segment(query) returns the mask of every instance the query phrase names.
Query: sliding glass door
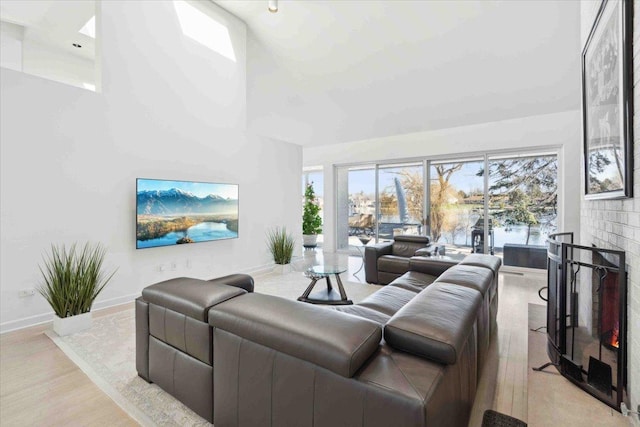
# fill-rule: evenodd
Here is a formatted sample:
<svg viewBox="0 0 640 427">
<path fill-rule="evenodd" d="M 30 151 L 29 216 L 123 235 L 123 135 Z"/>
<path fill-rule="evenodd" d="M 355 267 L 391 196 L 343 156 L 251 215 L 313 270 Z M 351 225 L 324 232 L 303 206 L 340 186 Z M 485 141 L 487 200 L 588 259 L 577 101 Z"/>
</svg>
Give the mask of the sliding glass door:
<svg viewBox="0 0 640 427">
<path fill-rule="evenodd" d="M 484 248 L 484 230 L 483 226 L 484 198 L 484 181 L 482 174 L 484 158 L 455 161 L 431 161 L 429 172 L 430 181 L 429 196 L 429 233 L 431 240 L 441 246 L 445 246 L 446 253 L 459 253 L 482 252 Z"/>
<path fill-rule="evenodd" d="M 558 172 L 558 160 L 556 154 L 532 154 L 516 156 L 491 156 L 488 160 L 488 211 L 493 227 L 495 253 L 505 257 L 505 264 L 526 267 L 541 268 L 546 265 L 545 246 L 546 238 L 557 230 L 558 204 L 557 192 Z"/>
<path fill-rule="evenodd" d="M 351 167 L 339 168 L 336 176 L 337 200 L 337 240 L 337 250 L 348 250 L 350 245 L 355 245 L 359 244 L 358 236 L 364 235 L 375 239 L 377 225 L 376 220 L 376 165 L 364 165 Z"/>
<path fill-rule="evenodd" d="M 448 254 L 486 253 L 503 257 L 504 252 L 517 253 L 523 261 L 514 261 L 510 265 L 532 267 L 531 257 L 543 251 L 546 237 L 557 230 L 558 204 L 557 192 L 558 172 L 558 157 L 556 153 L 530 153 L 523 154 L 481 154 L 466 158 L 426 159 L 400 163 L 386 163 L 336 167 L 337 217 L 336 236 L 337 250 L 348 250 L 350 246 L 360 245 L 360 237 L 369 237 L 377 242 L 392 240 L 395 235 L 404 234 L 427 235 Z"/>
<path fill-rule="evenodd" d="M 418 235 L 423 234 L 422 230 L 424 205 L 424 181 L 423 162 L 415 163 L 386 165 L 378 167 L 378 198 L 380 209 L 377 222 L 378 228 L 378 241 L 385 241 L 392 240 L 394 235 L 401 234 L 407 234 Z"/>
<path fill-rule="evenodd" d="M 304 206 L 305 201 L 304 197 L 306 186 L 310 183 L 313 187 L 317 201 L 317 203 L 320 208 L 319 214 L 323 220 L 322 221 L 324 225 L 324 174 L 322 169 L 303 171 L 302 182 L 302 205 Z M 318 234 L 317 243 L 319 247 L 322 247 L 324 243 L 324 228 L 322 233 Z"/>
</svg>

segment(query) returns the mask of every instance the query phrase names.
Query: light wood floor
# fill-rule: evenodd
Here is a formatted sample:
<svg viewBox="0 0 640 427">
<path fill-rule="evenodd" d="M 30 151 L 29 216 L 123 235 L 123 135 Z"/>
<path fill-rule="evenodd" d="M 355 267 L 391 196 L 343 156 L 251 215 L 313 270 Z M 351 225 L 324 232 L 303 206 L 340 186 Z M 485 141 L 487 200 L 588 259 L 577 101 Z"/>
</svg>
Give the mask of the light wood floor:
<svg viewBox="0 0 640 427">
<path fill-rule="evenodd" d="M 543 304 L 537 293 L 538 289 L 546 284 L 546 275 L 537 273 L 523 275 L 510 273 L 501 273 L 499 284 L 498 335 L 497 340 L 492 339 L 487 361 L 480 380 L 469 426 L 476 427 L 481 425 L 483 413 L 488 408 L 514 417 L 526 422 L 528 421 L 527 384 L 528 362 L 528 303 Z"/>
<path fill-rule="evenodd" d="M 132 419 L 90 380 L 43 332 L 51 327 L 50 323 L 0 335 L 0 426 L 133 426 L 137 423 Z M 116 311 L 133 308 L 131 303 L 106 310 L 94 311 L 94 316 L 106 315 Z"/>
<path fill-rule="evenodd" d="M 42 333 L 50 325 L 41 325 L 16 332 L 0 335 L 0 426 L 24 425 L 136 425 L 133 421 L 109 398 Z M 470 426 L 480 426 L 484 409 L 494 409 L 527 422 L 527 316 L 528 302 L 541 303 L 537 295 L 537 289 L 545 284 L 545 276 L 535 274 L 529 277 L 510 274 L 501 274 L 499 287 L 498 340 L 493 340 L 488 359 L 479 387 L 471 419 Z M 348 261 L 349 267 L 349 280 L 359 280 L 364 282 L 363 270 L 356 276 L 351 275 L 361 264 L 360 258 L 350 257 Z M 101 315 L 133 307 L 129 304 L 93 313 Z"/>
</svg>

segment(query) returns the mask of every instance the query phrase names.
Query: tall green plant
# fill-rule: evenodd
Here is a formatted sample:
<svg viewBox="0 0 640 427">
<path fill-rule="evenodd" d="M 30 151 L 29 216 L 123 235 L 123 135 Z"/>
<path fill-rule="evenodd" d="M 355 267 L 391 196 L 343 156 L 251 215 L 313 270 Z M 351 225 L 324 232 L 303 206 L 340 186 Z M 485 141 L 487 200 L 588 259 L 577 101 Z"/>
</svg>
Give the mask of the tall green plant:
<svg viewBox="0 0 640 427">
<path fill-rule="evenodd" d="M 44 282 L 36 289 L 48 302 L 58 317 L 62 318 L 89 312 L 94 301 L 116 272 L 115 270 L 109 274 L 105 273 L 102 267 L 106 251 L 102 245 L 86 243 L 78 252 L 75 243 L 68 249 L 63 245 L 58 246 L 52 245 L 50 254 L 44 258 L 44 267 L 39 266 Z"/>
<path fill-rule="evenodd" d="M 276 227 L 268 232 L 267 239 L 268 247 L 273 257 L 276 264 L 290 264 L 295 244 L 295 239 L 286 231 L 286 227 Z"/>
<path fill-rule="evenodd" d="M 305 190 L 305 201 L 303 211 L 303 216 L 302 227 L 304 235 L 314 235 L 322 232 L 322 220 L 319 214 L 320 210 L 312 183 L 307 183 Z"/>
</svg>

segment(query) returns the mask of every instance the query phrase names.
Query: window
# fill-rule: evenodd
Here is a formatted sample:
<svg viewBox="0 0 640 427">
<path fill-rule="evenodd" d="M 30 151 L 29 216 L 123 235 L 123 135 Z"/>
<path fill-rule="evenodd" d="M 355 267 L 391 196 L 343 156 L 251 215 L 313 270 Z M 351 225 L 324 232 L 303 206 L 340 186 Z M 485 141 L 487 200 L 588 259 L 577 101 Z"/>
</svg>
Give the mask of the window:
<svg viewBox="0 0 640 427">
<path fill-rule="evenodd" d="M 202 45 L 214 51 L 232 61 L 236 63 L 236 58 L 229 33 L 228 28 L 217 21 L 204 11 L 205 9 L 202 5 L 182 0 L 174 0 L 174 6 L 183 34 Z"/>
<path fill-rule="evenodd" d="M 430 161 L 430 186 L 429 233 L 431 240 L 441 246 L 449 246 L 449 253 L 453 249 L 469 253 L 472 249 L 473 241 L 475 236 L 483 236 L 482 229 L 482 214 L 484 207 L 484 180 L 479 174 L 484 165 L 484 158 L 474 159 L 475 160 L 439 161 Z M 482 252 L 484 237 L 475 243 Z"/>
<path fill-rule="evenodd" d="M 320 208 L 319 216 L 323 217 L 324 211 L 324 177 L 322 169 L 312 169 L 303 172 L 302 179 L 302 203 L 304 206 L 304 196 L 307 183 L 308 184 L 312 184 L 318 204 Z M 323 232 L 318 235 L 317 241 L 318 247 L 322 247 L 323 241 L 324 243 Z"/>
<path fill-rule="evenodd" d="M 385 163 L 336 167 L 337 218 L 336 231 L 337 250 L 346 250 L 357 244 L 357 237 L 362 234 L 370 235 L 378 241 L 391 240 L 396 234 L 417 234 L 430 236 L 431 240 L 450 254 L 488 253 L 503 257 L 505 248 L 509 251 L 523 247 L 543 252 L 547 236 L 557 230 L 558 206 L 557 188 L 558 176 L 558 157 L 556 153 L 531 153 L 506 155 L 483 154 L 468 158 L 428 159 L 398 164 Z M 528 259 L 510 265 L 530 267 Z"/>
</svg>

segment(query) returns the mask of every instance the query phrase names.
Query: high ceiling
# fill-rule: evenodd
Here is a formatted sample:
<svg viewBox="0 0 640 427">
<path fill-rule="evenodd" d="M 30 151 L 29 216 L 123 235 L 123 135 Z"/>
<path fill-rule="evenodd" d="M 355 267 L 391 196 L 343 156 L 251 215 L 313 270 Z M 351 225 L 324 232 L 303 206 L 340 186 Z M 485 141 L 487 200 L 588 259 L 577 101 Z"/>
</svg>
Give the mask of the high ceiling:
<svg viewBox="0 0 640 427">
<path fill-rule="evenodd" d="M 267 12 L 267 1 L 216 0 L 217 4 L 247 23 L 248 31 L 248 125 L 258 134 L 303 145 L 317 145 L 368 139 L 578 109 L 580 100 L 579 1 L 513 1 L 291 0 L 279 0 L 279 13 Z"/>
<path fill-rule="evenodd" d="M 64 52 L 73 55 L 93 60 L 95 53 L 95 43 L 94 39 L 78 32 L 89 19 L 95 15 L 95 1 L 91 0 L 0 0 L 0 20 L 18 25 L 23 28 L 23 39 L 33 41 L 48 48 Z M 73 43 L 80 44 L 81 48 L 74 47 Z"/>
</svg>

